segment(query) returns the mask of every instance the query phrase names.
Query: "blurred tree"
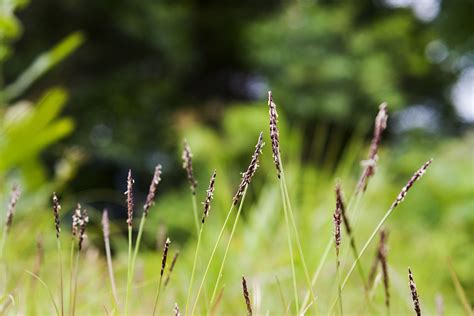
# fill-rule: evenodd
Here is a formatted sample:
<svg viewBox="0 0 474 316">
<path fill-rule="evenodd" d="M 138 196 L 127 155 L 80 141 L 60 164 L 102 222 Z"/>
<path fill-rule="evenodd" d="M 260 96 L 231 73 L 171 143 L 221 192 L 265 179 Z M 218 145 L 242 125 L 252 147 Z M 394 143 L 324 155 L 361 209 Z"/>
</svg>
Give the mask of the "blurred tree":
<svg viewBox="0 0 474 316">
<path fill-rule="evenodd" d="M 219 110 L 233 101 L 245 102 L 259 100 L 263 107 L 266 87 L 273 89 L 278 104 L 283 107 L 292 120 L 312 133 L 315 125 L 330 124 L 332 130 L 343 129 L 342 141 L 350 134 L 357 122 L 373 116 L 376 106 L 383 101 L 388 101 L 392 111 L 411 104 L 425 104 L 439 111 L 444 128 L 457 124 L 448 91 L 460 71 L 426 59 L 426 46 L 439 39 L 463 55 L 472 54 L 472 22 L 468 13 L 473 3 L 469 0 L 453 3 L 442 1 L 439 17 L 430 22 L 419 21 L 408 9 L 393 9 L 388 7 L 385 0 L 303 1 L 296 3 L 281 1 L 243 1 L 236 3 L 215 0 L 199 1 L 104 0 L 89 3 L 86 7 L 79 1 L 45 0 L 33 3 L 19 15 L 25 26 L 25 37 L 14 45 L 17 52 L 4 69 L 7 81 L 47 43 L 57 40 L 72 30 L 83 29 L 87 35 L 87 45 L 66 64 L 27 92 L 37 96 L 45 85 L 60 81 L 71 88 L 71 106 L 66 110 L 76 118 L 79 128 L 67 142 L 80 145 L 92 155 L 91 166 L 150 170 L 157 161 L 163 162 L 167 171 L 178 166 L 175 158 L 168 154 L 180 141 L 171 127 L 178 115 L 183 123 L 197 117 L 211 122 L 219 118 Z"/>
</svg>

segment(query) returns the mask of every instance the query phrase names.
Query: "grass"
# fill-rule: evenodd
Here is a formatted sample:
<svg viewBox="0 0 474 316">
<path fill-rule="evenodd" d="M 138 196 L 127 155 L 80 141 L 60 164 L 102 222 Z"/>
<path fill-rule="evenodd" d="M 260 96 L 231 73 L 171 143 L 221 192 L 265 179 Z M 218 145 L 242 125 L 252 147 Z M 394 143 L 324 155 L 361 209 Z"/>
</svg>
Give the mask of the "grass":
<svg viewBox="0 0 474 316">
<path fill-rule="evenodd" d="M 361 268 L 370 266 L 370 258 L 366 256 L 381 228 L 391 224 L 389 273 L 391 278 L 391 313 L 407 313 L 412 309 L 410 291 L 406 276 L 406 266 L 414 267 L 421 306 L 428 313 L 434 309 L 434 299 L 430 301 L 431 294 L 442 290 L 446 313 L 460 312 L 457 301 L 461 299 L 464 310 L 470 311 L 469 289 L 463 289 L 462 282 L 466 276 L 453 274 L 454 268 L 434 271 L 441 268 L 430 264 L 437 255 L 437 249 L 430 245 L 433 238 L 443 238 L 444 222 L 439 223 L 437 236 L 422 226 L 423 218 L 408 209 L 423 209 L 437 187 L 433 179 L 439 179 L 437 167 L 430 168 L 433 174 L 414 186 L 432 161 L 428 161 L 402 188 L 403 178 L 411 171 L 405 171 L 400 179 L 393 178 L 394 170 L 385 152 L 380 154 L 379 166 L 366 191 L 358 193 L 360 179 L 357 167 L 340 179 L 355 187 L 346 209 L 352 225 L 352 235 L 340 228 L 341 236 L 340 252 L 333 253 L 334 239 L 331 212 L 334 208 L 333 176 L 296 162 L 291 154 L 296 151 L 290 134 L 284 133 L 289 153 L 276 149 L 278 182 L 271 161 L 275 164 L 274 136 L 272 140 L 272 156 L 262 150 L 263 142 L 260 136 L 250 163 L 238 187 L 233 182 L 231 168 L 221 172 L 222 165 L 215 165 L 222 176 L 216 186 L 216 195 L 211 216 L 204 211 L 203 221 L 199 224 L 195 182 L 191 182 L 192 205 L 180 194 L 159 197 L 157 207 L 161 212 L 151 212 L 148 220 L 146 206 L 138 226 L 137 238 L 134 243 L 132 222 L 134 207 L 131 173 L 127 184 L 128 225 L 103 220 L 103 237 L 91 230 L 90 241 L 81 254 L 81 265 L 79 270 L 79 251 L 75 252 L 75 243 L 68 249 L 61 248 L 61 238 L 68 238 L 68 233 L 60 234 L 60 207 L 56 206 L 55 216 L 58 263 L 46 255 L 41 271 L 26 272 L 48 291 L 26 291 L 21 278 L 30 263 L 32 229 L 51 232 L 45 242 L 45 250 L 50 251 L 55 235 L 51 228 L 50 216 L 33 224 L 24 217 L 17 219 L 11 228 L 15 233 L 16 249 L 11 238 L 5 238 L 5 249 L 1 261 L 8 267 L 1 304 L 7 312 L 18 313 L 34 309 L 37 313 L 76 314 L 110 314 L 118 315 L 157 313 L 177 313 L 177 306 L 184 307 L 185 315 L 233 313 L 238 314 L 328 314 L 338 309 L 340 314 L 365 311 L 374 314 L 385 303 L 375 282 L 370 292 Z M 163 282 L 169 243 L 165 247 L 164 253 L 140 250 L 140 241 L 155 234 L 156 223 L 162 223 L 171 228 L 166 234 L 173 237 L 173 251 L 181 251 L 180 260 L 167 287 Z M 69 307 L 63 299 L 63 272 L 71 275 Z M 440 239 L 448 252 L 466 240 L 461 234 L 450 240 Z M 359 156 L 352 154 L 341 158 L 341 164 L 354 167 Z M 63 253 L 67 251 L 77 261 L 63 271 Z M 176 232 L 183 226 L 188 233 L 193 231 L 198 230 L 184 243 Z M 456 291 L 451 285 L 443 287 L 443 277 L 452 274 Z M 97 246 L 103 238 L 106 256 L 97 255 Z M 390 200 L 390 196 L 397 196 L 385 213 L 379 213 Z M 100 220 L 99 212 L 90 211 L 92 222 Z M 233 201 L 225 192 L 237 189 Z M 38 299 L 35 306 L 29 306 L 31 295 Z M 126 228 L 127 238 L 120 237 L 120 228 Z M 226 214 L 219 211 L 229 203 L 231 207 Z M 214 192 L 208 189 L 204 206 Z M 60 284 L 59 296 L 51 285 Z M 106 276 L 110 285 L 105 288 L 102 283 Z M 282 156 L 288 161 L 283 172 Z M 356 238 L 363 245 L 359 250 L 355 243 Z M 357 268 L 360 278 L 351 277 Z M 367 300 L 374 308 L 365 309 Z M 119 297 L 125 298 L 121 309 Z M 198 170 L 207 168 L 200 162 Z M 194 287 L 195 278 L 199 280 L 198 287 Z M 243 151 L 248 155 L 250 144 Z M 423 259 L 420 253 L 432 257 Z M 344 257 L 348 252 L 354 259 Z"/>
</svg>

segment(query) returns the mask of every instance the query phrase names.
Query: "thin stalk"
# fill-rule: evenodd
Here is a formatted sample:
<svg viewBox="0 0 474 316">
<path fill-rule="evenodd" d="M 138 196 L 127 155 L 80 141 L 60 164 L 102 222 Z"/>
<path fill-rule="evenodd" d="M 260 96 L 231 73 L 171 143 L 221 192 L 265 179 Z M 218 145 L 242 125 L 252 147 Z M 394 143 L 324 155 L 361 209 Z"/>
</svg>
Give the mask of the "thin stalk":
<svg viewBox="0 0 474 316">
<path fill-rule="evenodd" d="M 3 256 L 4 249 L 8 235 L 7 228 L 5 224 L 2 235 L 2 238 L 0 242 L 0 259 L 4 257 Z"/>
<path fill-rule="evenodd" d="M 127 289 L 129 289 L 129 287 L 133 282 L 133 280 L 135 268 L 136 259 L 138 254 L 139 249 L 145 222 L 146 220 L 146 213 L 144 212 L 143 211 L 142 216 L 140 221 L 138 233 L 133 252 L 133 256 L 131 260 L 131 266 L 130 270 L 129 281 L 130 285 L 128 283 L 127 285 Z M 131 236 L 129 236 L 130 240 L 128 241 L 130 242 L 129 247 L 130 247 L 131 243 Z M 128 313 L 127 309 L 125 313 Z M 130 248 L 129 249 L 131 252 Z"/>
<path fill-rule="evenodd" d="M 312 285 L 305 259 L 300 240 L 296 223 L 289 196 L 286 180 L 285 174 L 283 170 L 283 164 L 281 164 L 281 184 L 283 184 L 285 196 L 286 198 L 286 202 L 288 206 L 289 216 L 295 234 L 297 246 L 302 263 L 307 283 L 313 302 L 317 302 L 314 294 Z M 316 303 L 314 306 L 316 307 Z"/>
<path fill-rule="evenodd" d="M 341 283 L 340 266 L 339 255 L 337 255 L 336 264 L 336 271 L 338 287 L 338 296 L 340 311 L 340 315 L 342 316 L 343 314 L 342 294 Z"/>
<path fill-rule="evenodd" d="M 192 198 L 193 210 L 195 221 L 196 229 L 196 233 L 198 234 L 200 233 L 200 229 L 199 226 L 200 226 L 199 222 L 197 206 L 197 202 L 196 195 L 194 194 L 192 194 Z"/>
<path fill-rule="evenodd" d="M 320 261 L 311 281 L 312 288 L 313 287 L 314 287 L 318 279 L 324 265 L 328 257 L 331 247 L 333 243 L 333 239 L 331 235 L 327 240 L 326 246 Z M 352 195 L 349 201 L 346 212 L 348 213 L 351 209 L 352 206 L 354 202 L 354 198 L 358 198 L 356 197 L 358 196 Z M 308 303 L 308 302 L 310 295 L 309 291 L 307 291 L 303 303 L 302 307 L 304 310 L 304 308 Z M 356 201 L 356 205 L 358 205 L 358 202 Z"/>
<path fill-rule="evenodd" d="M 76 254 L 75 266 L 74 277 L 74 287 L 72 295 L 72 316 L 76 315 L 75 314 L 76 301 L 77 293 L 78 279 L 79 261 L 80 257 L 80 253 L 79 250 Z"/>
<path fill-rule="evenodd" d="M 291 237 L 291 232 L 288 218 L 288 214 L 287 205 L 285 201 L 284 194 L 283 181 L 280 180 L 280 188 L 281 194 L 283 198 L 283 204 L 284 214 L 287 231 L 287 236 L 290 255 L 291 263 L 292 275 L 293 283 L 293 287 L 295 303 L 296 315 L 300 314 L 299 313 L 299 305 L 297 288 L 296 279 L 296 275 L 295 268 L 293 251 Z"/>
<path fill-rule="evenodd" d="M 71 239 L 70 256 L 70 271 L 69 298 L 70 305 L 69 308 L 69 312 L 71 316 L 72 314 L 72 307 L 73 293 L 73 289 L 74 281 L 73 283 L 74 277 L 74 257 L 75 243 L 75 239 L 73 238 Z"/>
<path fill-rule="evenodd" d="M 159 284 L 156 295 L 155 294 L 155 299 L 153 311 L 152 315 L 154 316 L 155 315 L 158 304 L 159 299 L 161 291 L 162 283 L 162 275 L 160 275 Z"/>
<path fill-rule="evenodd" d="M 210 303 L 211 307 L 213 303 L 216 295 L 219 284 L 220 281 L 222 277 L 227 255 L 230 247 L 231 242 L 237 226 L 240 216 L 247 190 L 247 188 L 245 188 L 242 197 L 233 226 L 231 232 L 226 248 L 224 254 L 219 271 L 217 279 L 214 286 L 213 292 L 211 298 Z"/>
<path fill-rule="evenodd" d="M 130 291 L 131 285 L 131 270 L 132 250 L 132 227 L 130 224 L 128 227 L 128 253 L 127 274 L 127 286 L 126 290 L 125 307 L 125 315 L 128 315 L 128 304 Z"/>
<path fill-rule="evenodd" d="M 110 282 L 114 301 L 115 305 L 115 308 L 118 310 L 119 303 L 115 281 L 113 269 L 112 259 L 110 245 L 110 241 L 108 235 L 104 240 L 105 243 L 106 257 L 108 269 Z"/>
<path fill-rule="evenodd" d="M 60 312 L 58 307 L 54 298 L 54 296 L 51 290 L 48 286 L 39 276 L 32 272 L 27 270 L 24 271 L 29 274 L 39 281 L 43 286 L 44 287 L 47 289 L 51 300 L 57 315 L 58 316 L 60 315 Z"/>
<path fill-rule="evenodd" d="M 188 292 L 185 310 L 185 315 L 187 315 L 188 308 L 194 280 L 195 272 L 197 264 L 198 253 L 200 248 L 201 239 L 204 225 L 203 223 L 199 231 L 197 243 L 194 258 L 191 276 Z M 194 200 L 195 202 L 195 197 Z"/>
<path fill-rule="evenodd" d="M 63 284 L 63 273 L 62 262 L 61 247 L 61 243 L 59 238 L 57 238 L 57 247 L 59 264 L 60 282 L 60 297 L 61 311 L 61 315 L 63 316 L 64 314 L 64 303 Z"/>
<path fill-rule="evenodd" d="M 234 204 L 232 202 L 232 206 L 230 208 L 222 227 L 219 234 L 216 242 L 207 265 L 200 285 L 198 290 L 194 304 L 192 309 L 191 314 L 194 314 L 195 309 L 206 278 L 210 268 L 210 266 L 217 250 L 217 248 L 222 237 L 225 229 L 226 227 L 231 214 L 234 208 Z M 244 198 L 242 198 L 241 203 L 243 202 Z M 187 314 L 184 315 L 187 316 Z"/>
</svg>

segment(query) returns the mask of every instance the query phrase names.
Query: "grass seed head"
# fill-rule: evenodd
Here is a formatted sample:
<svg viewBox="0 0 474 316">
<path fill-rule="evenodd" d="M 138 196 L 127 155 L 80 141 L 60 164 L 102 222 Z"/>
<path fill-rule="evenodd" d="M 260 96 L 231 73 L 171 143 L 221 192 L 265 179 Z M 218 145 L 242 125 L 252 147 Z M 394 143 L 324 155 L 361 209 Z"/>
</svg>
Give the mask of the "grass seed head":
<svg viewBox="0 0 474 316">
<path fill-rule="evenodd" d="M 417 172 L 415 172 L 411 179 L 408 182 L 402 189 L 398 196 L 393 204 L 392 208 L 393 208 L 399 205 L 404 199 L 407 193 L 417 180 L 418 180 L 423 176 L 427 169 L 430 165 L 432 163 L 433 159 L 431 159 L 425 163 Z"/>
<path fill-rule="evenodd" d="M 387 244 L 386 246 L 387 233 L 385 230 L 381 230 L 380 233 L 380 242 L 378 251 L 378 255 L 382 271 L 382 276 L 384 285 L 385 295 L 385 302 L 387 309 L 390 305 L 390 301 L 389 280 L 387 260 Z"/>
<path fill-rule="evenodd" d="M 278 115 L 276 105 L 273 101 L 272 92 L 268 90 L 268 103 L 270 120 L 269 124 L 270 130 L 270 137 L 272 146 L 272 150 L 273 158 L 277 173 L 278 178 L 280 178 L 281 172 L 280 152 L 279 145 L 279 132 L 277 124 L 278 122 Z"/>
<path fill-rule="evenodd" d="M 151 184 L 150 185 L 149 190 L 144 207 L 144 213 L 146 217 L 150 208 L 153 205 L 156 193 L 157 187 L 160 181 L 161 181 L 162 167 L 161 165 L 156 165 L 155 169 Z"/>
<path fill-rule="evenodd" d="M 341 232 L 342 212 L 342 207 L 339 200 L 337 198 L 336 201 L 336 207 L 333 215 L 334 227 L 334 235 L 335 241 L 336 255 L 339 256 L 339 250 L 341 242 Z"/>
<path fill-rule="evenodd" d="M 352 234 L 352 229 L 350 225 L 349 220 L 345 211 L 345 206 L 343 197 L 343 193 L 339 181 L 336 185 L 336 190 L 335 188 L 336 194 L 336 207 L 339 207 L 341 211 L 343 223 L 345 227 L 347 234 L 350 235 Z"/>
<path fill-rule="evenodd" d="M 110 235 L 110 227 L 108 213 L 108 209 L 104 209 L 103 211 L 102 220 L 102 224 L 104 239 L 108 239 Z"/>
<path fill-rule="evenodd" d="M 85 208 L 82 212 L 81 216 L 81 220 L 79 223 L 79 234 L 78 247 L 79 251 L 82 250 L 83 242 L 86 237 L 87 237 L 85 233 L 86 227 L 89 221 L 89 218 L 88 213 L 86 209 Z"/>
<path fill-rule="evenodd" d="M 255 150 L 250 163 L 246 171 L 242 174 L 242 178 L 237 191 L 233 198 L 233 204 L 236 205 L 240 199 L 248 185 L 250 184 L 251 180 L 259 166 L 259 158 L 262 152 L 262 147 L 263 149 L 264 144 L 262 136 L 262 132 L 261 132 L 258 139 L 257 143 L 255 147 Z"/>
<path fill-rule="evenodd" d="M 190 188 L 193 195 L 195 195 L 196 194 L 197 182 L 194 176 L 193 170 L 192 159 L 192 154 L 191 149 L 185 138 L 183 142 L 183 154 L 182 152 L 183 167 L 185 170 L 187 174 L 187 178 L 190 185 Z"/>
<path fill-rule="evenodd" d="M 204 224 L 206 218 L 208 217 L 211 206 L 211 200 L 213 199 L 213 195 L 215 188 L 216 171 L 215 169 L 211 177 L 208 189 L 207 188 L 207 193 L 205 201 L 203 202 L 204 208 L 204 210 L 202 220 L 202 224 Z"/>
<path fill-rule="evenodd" d="M 6 220 L 6 231 L 9 232 L 13 222 L 13 218 L 15 211 L 16 205 L 18 201 L 21 194 L 21 190 L 17 184 L 14 184 L 11 191 L 9 204 L 8 204 Z"/>
<path fill-rule="evenodd" d="M 128 215 L 127 219 L 127 223 L 130 229 L 131 226 L 132 228 L 133 220 L 134 201 L 133 192 L 133 188 L 134 180 L 132 177 L 132 173 L 130 168 L 128 172 L 127 183 L 127 191 L 125 192 L 126 198 Z"/>
<path fill-rule="evenodd" d="M 412 272 L 410 268 L 408 268 L 409 285 L 414 306 L 414 309 L 417 316 L 420 316 L 421 314 L 420 304 L 419 299 L 419 294 L 418 296 L 416 285 L 414 281 Z"/>
<path fill-rule="evenodd" d="M 171 264 L 169 268 L 167 277 L 164 283 L 164 285 L 165 287 L 168 283 L 170 279 L 170 277 L 172 273 L 178 257 L 179 255 L 179 251 L 177 251 L 174 256 L 172 260 Z"/>
<path fill-rule="evenodd" d="M 180 312 L 179 308 L 177 303 L 176 302 L 173 310 L 175 316 L 179 316 L 181 315 Z"/>
<path fill-rule="evenodd" d="M 72 215 L 72 230 L 71 230 L 73 237 L 75 237 L 79 235 L 80 223 L 82 214 L 81 213 L 81 204 L 78 203 Z"/>
<path fill-rule="evenodd" d="M 168 237 L 165 243 L 162 258 L 162 263 L 161 267 L 160 276 L 163 276 L 166 265 L 168 250 L 169 252 L 169 248 L 171 241 Z"/>
<path fill-rule="evenodd" d="M 54 222 L 55 220 L 56 235 L 57 239 L 59 239 L 61 230 L 60 225 L 59 213 L 61 209 L 61 207 L 59 203 L 59 200 L 56 194 L 57 193 L 53 193 L 52 204 L 53 208 Z"/>
<path fill-rule="evenodd" d="M 375 119 L 374 131 L 373 136 L 370 147 L 367 160 L 363 161 L 365 167 L 360 180 L 357 187 L 357 192 L 365 191 L 367 187 L 369 178 L 375 174 L 375 169 L 378 158 L 378 148 L 382 138 L 382 132 L 386 129 L 388 116 L 387 111 L 387 105 L 384 101 L 379 107 L 379 111 Z"/>
<path fill-rule="evenodd" d="M 247 315 L 250 316 L 252 315 L 252 308 L 251 304 L 246 280 L 244 276 L 242 276 L 242 282 L 243 294 L 247 309 Z"/>
</svg>

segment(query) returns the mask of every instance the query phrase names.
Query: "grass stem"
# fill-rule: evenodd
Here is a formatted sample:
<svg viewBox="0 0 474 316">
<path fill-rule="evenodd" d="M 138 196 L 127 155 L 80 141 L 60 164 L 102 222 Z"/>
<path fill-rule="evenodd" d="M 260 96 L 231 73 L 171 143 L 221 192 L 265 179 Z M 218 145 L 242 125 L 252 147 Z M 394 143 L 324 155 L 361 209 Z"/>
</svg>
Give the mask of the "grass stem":
<svg viewBox="0 0 474 316">
<path fill-rule="evenodd" d="M 200 229 L 199 231 L 196 248 L 194 257 L 193 264 L 190 281 L 187 297 L 185 311 L 185 315 L 187 315 L 188 308 L 194 280 L 195 272 L 197 264 L 198 256 L 202 235 L 204 224 L 202 224 Z M 193 200 L 195 201 L 195 197 L 194 196 Z"/>
<path fill-rule="evenodd" d="M 128 305 L 131 286 L 131 281 L 132 277 L 131 276 L 132 272 L 131 270 L 132 250 L 132 227 L 130 224 L 128 227 L 128 253 L 127 274 L 127 284 L 125 302 L 125 315 L 128 315 Z"/>
</svg>

